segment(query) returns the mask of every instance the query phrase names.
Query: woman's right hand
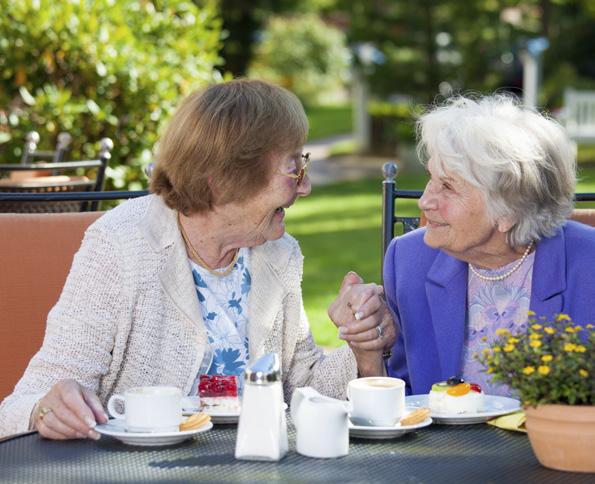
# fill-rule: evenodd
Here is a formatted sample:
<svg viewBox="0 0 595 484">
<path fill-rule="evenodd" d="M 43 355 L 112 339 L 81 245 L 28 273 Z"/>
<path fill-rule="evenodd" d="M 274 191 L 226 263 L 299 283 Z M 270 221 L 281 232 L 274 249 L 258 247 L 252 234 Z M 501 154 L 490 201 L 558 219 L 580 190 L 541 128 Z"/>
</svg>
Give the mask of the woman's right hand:
<svg viewBox="0 0 595 484">
<path fill-rule="evenodd" d="M 106 423 L 108 419 L 99 399 L 96 395 L 73 380 L 61 380 L 53 386 L 47 394 L 39 400 L 33 412 L 33 420 L 34 426 L 43 437 L 56 440 L 91 438 L 97 440 L 101 436 L 93 429 L 97 423 Z"/>
</svg>

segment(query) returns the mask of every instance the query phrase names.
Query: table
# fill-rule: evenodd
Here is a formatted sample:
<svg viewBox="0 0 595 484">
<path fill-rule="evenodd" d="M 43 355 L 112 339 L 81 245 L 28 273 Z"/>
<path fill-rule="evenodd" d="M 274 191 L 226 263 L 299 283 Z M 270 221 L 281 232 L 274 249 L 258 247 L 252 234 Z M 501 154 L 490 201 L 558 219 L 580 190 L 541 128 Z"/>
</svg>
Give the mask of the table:
<svg viewBox="0 0 595 484">
<path fill-rule="evenodd" d="M 394 440 L 373 440 L 351 439 L 349 455 L 338 459 L 311 459 L 295 453 L 295 432 L 291 424 L 289 428 L 290 453 L 277 463 L 239 461 L 234 458 L 236 425 L 220 425 L 192 440 L 169 447 L 155 448 L 131 447 L 105 436 L 99 441 L 50 441 L 42 439 L 35 433 L 0 443 L 0 482 L 46 483 L 93 482 L 292 482 L 362 483 L 367 482 L 506 482 L 571 483 L 594 482 L 594 475 L 559 472 L 542 467 L 533 455 L 526 435 L 479 424 L 466 426 L 446 426 L 434 425 Z"/>
</svg>

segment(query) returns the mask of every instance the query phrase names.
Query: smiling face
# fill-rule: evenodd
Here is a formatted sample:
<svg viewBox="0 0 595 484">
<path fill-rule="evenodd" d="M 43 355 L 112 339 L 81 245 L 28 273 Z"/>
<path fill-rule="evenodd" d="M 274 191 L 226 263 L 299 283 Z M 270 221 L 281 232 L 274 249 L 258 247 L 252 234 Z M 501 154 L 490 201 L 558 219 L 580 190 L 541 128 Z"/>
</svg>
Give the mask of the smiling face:
<svg viewBox="0 0 595 484">
<path fill-rule="evenodd" d="M 439 249 L 458 259 L 470 262 L 480 263 L 486 256 L 502 250 L 506 247 L 505 236 L 488 218 L 484 196 L 480 190 L 467 181 L 451 173 L 446 172 L 440 177 L 435 162 L 431 161 L 427 164 L 430 177 L 422 196 L 419 201 L 419 206 L 427 219 L 427 228 L 424 238 L 425 243 L 431 247 Z"/>
<path fill-rule="evenodd" d="M 283 236 L 285 232 L 285 209 L 292 205 L 299 197 L 308 196 L 312 188 L 307 174 L 299 184 L 296 179 L 283 174 L 297 174 L 301 166 L 301 149 L 295 152 L 285 153 L 280 156 L 276 156 L 271 164 L 273 172 L 267 185 L 254 197 L 242 203 L 232 204 L 233 216 L 236 231 L 241 230 L 242 246 L 256 246 L 270 240 L 275 240 Z"/>
</svg>

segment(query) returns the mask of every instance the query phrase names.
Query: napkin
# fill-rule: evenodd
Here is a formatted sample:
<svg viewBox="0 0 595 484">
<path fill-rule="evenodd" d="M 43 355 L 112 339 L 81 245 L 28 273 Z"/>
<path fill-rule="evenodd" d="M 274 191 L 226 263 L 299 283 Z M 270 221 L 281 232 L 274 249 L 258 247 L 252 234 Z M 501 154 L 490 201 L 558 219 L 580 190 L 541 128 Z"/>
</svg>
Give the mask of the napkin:
<svg viewBox="0 0 595 484">
<path fill-rule="evenodd" d="M 503 429 L 517 431 L 526 433 L 525 424 L 526 417 L 524 411 L 520 410 L 519 411 L 492 419 L 487 422 L 489 424 Z"/>
</svg>

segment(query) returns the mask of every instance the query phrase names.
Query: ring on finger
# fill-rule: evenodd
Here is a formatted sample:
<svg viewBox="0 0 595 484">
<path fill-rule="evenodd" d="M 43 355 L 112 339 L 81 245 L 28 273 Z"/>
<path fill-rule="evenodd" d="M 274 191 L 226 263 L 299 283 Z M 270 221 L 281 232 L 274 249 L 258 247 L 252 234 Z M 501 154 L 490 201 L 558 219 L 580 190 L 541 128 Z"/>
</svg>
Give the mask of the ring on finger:
<svg viewBox="0 0 595 484">
<path fill-rule="evenodd" d="M 381 323 L 375 327 L 377 334 L 377 336 L 380 340 L 383 336 L 383 329 Z"/>
<path fill-rule="evenodd" d="M 48 414 L 52 412 L 52 409 L 48 407 L 41 407 L 38 412 L 38 416 L 40 420 L 44 420 L 42 419 Z"/>
</svg>

